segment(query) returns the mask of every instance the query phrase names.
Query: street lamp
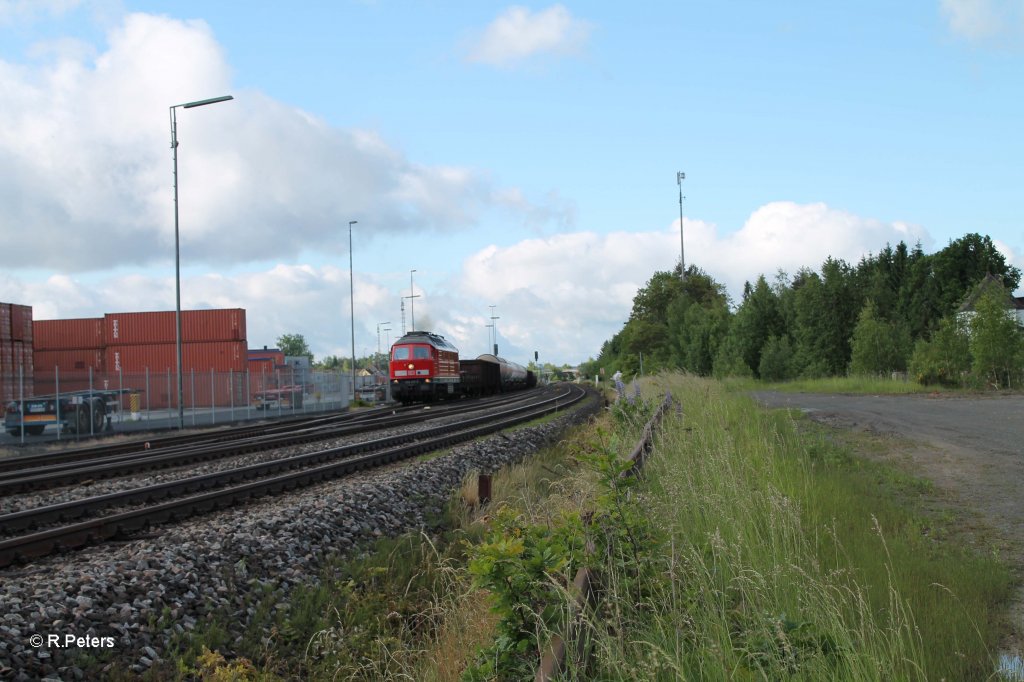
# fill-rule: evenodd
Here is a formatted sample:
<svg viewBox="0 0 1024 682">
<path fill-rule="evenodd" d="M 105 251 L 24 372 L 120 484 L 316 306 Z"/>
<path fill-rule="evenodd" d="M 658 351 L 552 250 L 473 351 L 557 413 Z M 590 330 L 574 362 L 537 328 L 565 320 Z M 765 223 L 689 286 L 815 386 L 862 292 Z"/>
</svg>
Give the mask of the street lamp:
<svg viewBox="0 0 1024 682">
<path fill-rule="evenodd" d="M 491 317 L 494 337 L 493 348 L 493 353 L 496 357 L 498 354 L 497 333 L 497 329 L 495 320 L 500 319 L 500 317 L 494 315 L 494 311 L 495 305 L 488 305 L 491 309 Z"/>
<path fill-rule="evenodd" d="M 683 205 L 682 182 L 685 178 L 685 172 L 677 172 L 677 183 L 679 187 L 680 226 L 681 256 L 681 280 L 685 280 L 685 264 L 683 238 Z"/>
<path fill-rule="evenodd" d="M 377 322 L 377 353 L 378 359 L 381 352 L 380 339 L 381 325 L 385 325 L 390 324 L 390 320 L 385 322 Z"/>
<path fill-rule="evenodd" d="M 353 220 L 348 222 L 349 232 L 350 272 L 350 305 L 351 327 L 352 368 L 352 381 L 353 401 L 355 400 L 356 394 L 355 342 L 354 337 L 354 293 L 352 239 L 352 225 L 359 223 Z"/>
<path fill-rule="evenodd" d="M 232 100 L 233 96 L 227 95 L 214 98 L 190 102 L 169 107 L 171 127 L 171 145 L 173 153 L 174 197 L 175 257 L 176 302 L 176 343 L 177 377 L 178 423 L 179 430 L 183 429 L 184 425 L 183 404 L 183 376 L 182 369 L 183 363 L 180 281 L 179 213 L 177 148 L 178 144 L 176 133 L 176 108 L 192 108 Z"/>
<path fill-rule="evenodd" d="M 410 270 L 410 310 L 411 324 L 410 331 L 415 331 L 414 303 L 414 299 L 415 297 L 414 292 L 413 275 L 417 270 Z"/>
</svg>

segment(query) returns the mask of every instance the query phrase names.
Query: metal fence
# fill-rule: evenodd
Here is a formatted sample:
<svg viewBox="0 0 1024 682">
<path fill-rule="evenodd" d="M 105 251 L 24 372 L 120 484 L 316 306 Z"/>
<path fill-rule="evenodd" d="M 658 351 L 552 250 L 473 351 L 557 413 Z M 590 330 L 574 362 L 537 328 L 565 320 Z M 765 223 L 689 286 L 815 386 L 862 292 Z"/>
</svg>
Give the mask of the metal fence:
<svg viewBox="0 0 1024 682">
<path fill-rule="evenodd" d="M 353 396 L 351 374 L 340 370 L 317 371 L 285 369 L 260 372 L 224 372 L 189 370 L 182 375 L 181 407 L 187 424 L 200 425 L 261 417 L 343 409 L 348 406 Z M 0 377 L 7 389 L 2 397 L 4 403 L 41 396 L 60 397 L 74 392 L 117 391 L 121 396 L 119 408 L 112 416 L 113 423 L 172 419 L 177 422 L 179 408 L 177 373 L 173 370 L 130 372 L 61 371 L 58 367 L 48 371 L 36 367 L 32 376 L 17 375 Z M 357 389 L 362 382 L 363 377 L 357 377 Z"/>
</svg>

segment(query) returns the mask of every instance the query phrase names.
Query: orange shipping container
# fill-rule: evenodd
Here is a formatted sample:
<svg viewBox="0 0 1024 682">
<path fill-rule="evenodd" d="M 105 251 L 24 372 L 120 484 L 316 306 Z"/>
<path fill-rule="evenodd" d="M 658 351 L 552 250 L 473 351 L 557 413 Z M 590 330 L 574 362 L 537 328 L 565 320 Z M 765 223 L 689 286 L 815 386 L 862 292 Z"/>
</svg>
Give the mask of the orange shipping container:
<svg viewBox="0 0 1024 682">
<path fill-rule="evenodd" d="M 11 306 L 7 303 L 0 303 L 0 341 L 11 341 Z"/>
<path fill-rule="evenodd" d="M 34 373 L 31 347 L 20 341 L 0 340 L 0 403 L 5 404 L 12 400 L 19 398 L 23 391 L 24 397 L 31 397 L 34 393 Z"/>
<path fill-rule="evenodd" d="M 214 405 L 225 407 L 231 405 L 240 406 L 246 404 L 245 389 L 246 342 L 221 341 L 183 344 L 183 379 L 185 406 L 209 407 L 213 395 Z M 145 409 L 160 409 L 176 406 L 177 384 L 176 344 L 160 344 L 108 346 L 105 351 L 106 377 L 112 384 L 123 379 L 125 384 L 149 391 L 141 401 Z"/>
<path fill-rule="evenodd" d="M 104 316 L 104 336 L 106 344 L 112 346 L 142 344 L 150 345 L 176 343 L 176 315 L 174 311 L 109 313 Z M 182 310 L 182 342 L 246 341 L 246 321 L 244 309 Z"/>
<path fill-rule="evenodd" d="M 10 338 L 15 341 L 20 341 L 31 345 L 33 337 L 33 331 L 32 327 L 33 323 L 32 317 L 33 311 L 32 307 L 18 304 L 10 304 L 11 318 L 11 333 Z"/>
<path fill-rule="evenodd" d="M 84 348 L 82 349 L 56 350 L 35 350 L 33 354 L 34 362 L 34 367 L 41 376 L 47 376 L 53 373 L 55 367 L 61 372 L 87 372 L 90 368 L 95 372 L 104 372 L 104 350 L 100 348 Z"/>
<path fill-rule="evenodd" d="M 105 367 L 109 373 L 143 373 L 148 369 L 151 374 L 169 370 L 173 373 L 177 371 L 176 346 L 173 342 L 160 344 L 110 345 L 105 350 Z M 217 341 L 213 342 L 183 343 L 182 347 L 183 351 L 183 372 L 207 373 L 211 371 L 244 373 L 247 365 L 245 341 Z"/>
<path fill-rule="evenodd" d="M 82 318 L 77 319 L 33 320 L 33 346 L 36 351 L 48 351 L 94 349 L 102 349 L 104 345 L 104 318 Z"/>
</svg>

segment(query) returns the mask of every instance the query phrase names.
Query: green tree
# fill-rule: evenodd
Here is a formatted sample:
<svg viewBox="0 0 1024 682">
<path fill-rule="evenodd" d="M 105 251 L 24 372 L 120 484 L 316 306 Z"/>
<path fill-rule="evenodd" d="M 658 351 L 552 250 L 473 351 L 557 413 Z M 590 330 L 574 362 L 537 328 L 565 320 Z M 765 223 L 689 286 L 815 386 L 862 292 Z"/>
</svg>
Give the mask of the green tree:
<svg viewBox="0 0 1024 682">
<path fill-rule="evenodd" d="M 307 356 L 312 364 L 313 358 L 313 354 L 302 334 L 284 334 L 278 338 L 277 342 L 278 348 L 287 356 L 296 357 Z"/>
<path fill-rule="evenodd" d="M 901 324 L 889 322 L 877 317 L 874 302 L 869 300 L 862 309 L 851 342 L 851 357 L 850 370 L 852 374 L 869 375 L 906 370 L 907 358 L 910 352 L 911 344 L 909 335 Z"/>
<path fill-rule="evenodd" d="M 668 272 L 658 271 L 651 278 L 644 287 L 639 290 L 634 298 L 631 319 L 643 320 L 650 322 L 664 322 L 669 304 L 682 293 L 682 285 L 678 276 Z"/>
<path fill-rule="evenodd" d="M 746 285 L 744 300 L 737 311 L 730 325 L 729 334 L 740 353 L 747 367 L 754 371 L 759 367 L 762 349 L 768 338 L 785 333 L 777 299 L 774 292 L 761 274 L 753 287 Z"/>
<path fill-rule="evenodd" d="M 996 388 L 1010 387 L 1019 381 L 1022 365 L 1022 345 L 1021 332 L 1012 310 L 1008 306 L 1008 294 L 1000 287 L 988 287 L 981 295 L 975 305 L 975 313 L 970 320 L 970 348 L 973 359 L 972 370 L 977 377 Z"/>
<path fill-rule="evenodd" d="M 712 375 L 716 378 L 737 377 L 749 378 L 753 376 L 753 372 L 743 357 L 743 349 L 734 335 L 730 331 L 719 346 L 714 358 Z"/>
<path fill-rule="evenodd" d="M 850 342 L 856 323 L 861 302 L 852 268 L 843 261 L 829 257 L 823 265 L 820 276 L 811 271 L 802 271 L 794 302 L 796 327 L 792 332 L 796 342 L 797 364 L 801 374 L 805 376 L 839 375 L 845 372 L 850 359 Z"/>
<path fill-rule="evenodd" d="M 712 374 L 713 362 L 718 347 L 728 330 L 731 316 L 724 286 L 716 282 L 705 272 L 692 265 L 688 268 L 686 281 L 682 285 L 682 294 L 671 302 L 668 309 L 668 333 L 671 352 L 669 363 L 693 373 L 706 376 Z"/>
<path fill-rule="evenodd" d="M 766 342 L 762 350 L 758 371 L 761 379 L 767 381 L 783 381 L 791 379 L 795 376 L 794 362 L 795 358 L 792 344 L 787 336 L 772 336 Z"/>
<path fill-rule="evenodd" d="M 931 340 L 922 338 L 917 340 L 909 364 L 908 371 L 913 379 L 921 384 L 960 385 L 962 378 L 971 369 L 971 359 L 968 336 L 952 316 L 941 321 Z"/>
</svg>

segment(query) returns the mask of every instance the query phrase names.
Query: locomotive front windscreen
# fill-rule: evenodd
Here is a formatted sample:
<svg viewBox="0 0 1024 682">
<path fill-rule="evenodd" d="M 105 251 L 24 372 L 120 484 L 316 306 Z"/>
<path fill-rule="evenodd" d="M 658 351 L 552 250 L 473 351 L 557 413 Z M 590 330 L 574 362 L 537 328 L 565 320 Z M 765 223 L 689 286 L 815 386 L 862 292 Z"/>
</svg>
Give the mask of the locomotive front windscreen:
<svg viewBox="0 0 1024 682">
<path fill-rule="evenodd" d="M 430 347 L 421 345 L 413 346 L 402 345 L 404 346 L 394 346 L 392 360 L 406 360 L 410 359 L 410 348 L 412 352 L 411 355 L 412 359 L 421 360 L 427 360 L 431 358 Z"/>
</svg>

